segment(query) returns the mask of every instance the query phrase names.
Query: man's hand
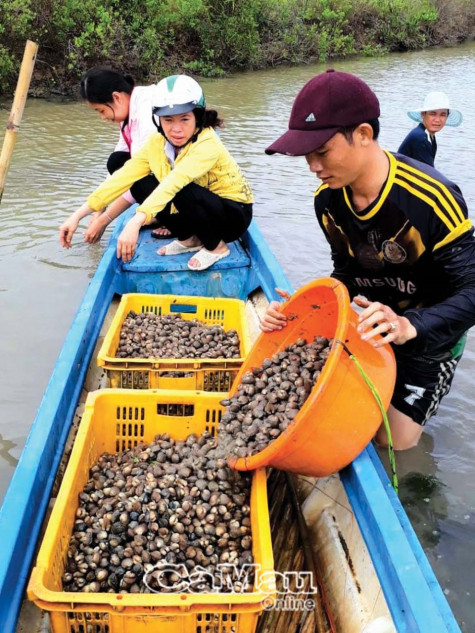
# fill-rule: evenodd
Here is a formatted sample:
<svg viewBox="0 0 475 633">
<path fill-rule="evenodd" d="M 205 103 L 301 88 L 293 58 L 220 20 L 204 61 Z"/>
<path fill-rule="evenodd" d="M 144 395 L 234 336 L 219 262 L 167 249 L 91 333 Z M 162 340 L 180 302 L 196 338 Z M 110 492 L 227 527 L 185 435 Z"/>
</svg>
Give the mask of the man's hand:
<svg viewBox="0 0 475 633">
<path fill-rule="evenodd" d="M 64 248 L 69 249 L 72 247 L 71 243 L 72 237 L 77 229 L 79 222 L 79 220 L 75 211 L 60 227 L 59 232 L 59 239 L 60 243 Z"/>
<path fill-rule="evenodd" d="M 397 345 L 401 345 L 412 339 L 417 338 L 417 330 L 406 317 L 398 316 L 390 307 L 379 302 L 372 302 L 360 297 L 354 297 L 354 303 L 363 309 L 358 318 L 359 325 L 357 329 L 363 340 L 367 340 L 375 347 L 379 347 L 392 343 Z M 377 341 L 371 340 L 379 334 L 386 334 Z"/>
<path fill-rule="evenodd" d="M 287 322 L 286 316 L 282 314 L 280 310 L 283 304 L 273 300 L 269 305 L 263 318 L 260 324 L 260 327 L 263 332 L 270 332 L 281 329 L 286 326 Z M 276 288 L 276 292 L 285 300 L 287 300 L 291 297 L 289 293 L 280 289 Z"/>
<path fill-rule="evenodd" d="M 84 234 L 84 242 L 90 243 L 90 244 L 98 242 L 101 238 L 104 232 L 110 221 L 104 213 L 95 212 L 92 216 L 89 223 L 88 227 Z"/>
</svg>

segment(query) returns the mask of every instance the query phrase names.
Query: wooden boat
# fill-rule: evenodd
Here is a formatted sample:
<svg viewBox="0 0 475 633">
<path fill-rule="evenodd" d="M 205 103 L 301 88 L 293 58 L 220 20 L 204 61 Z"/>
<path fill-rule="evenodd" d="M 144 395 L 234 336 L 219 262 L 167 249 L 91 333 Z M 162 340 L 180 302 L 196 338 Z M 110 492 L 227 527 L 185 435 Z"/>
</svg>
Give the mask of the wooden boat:
<svg viewBox="0 0 475 633">
<path fill-rule="evenodd" d="M 81 415 L 81 407 L 88 392 L 104 387 L 104 380 L 96 365 L 96 355 L 122 294 L 131 292 L 241 298 L 245 300 L 252 333 L 257 336 L 259 315 L 274 296 L 276 287 L 293 290 L 254 221 L 240 243 L 232 243 L 230 256 L 203 273 L 189 273 L 185 256 L 158 259 L 155 254 L 157 244 L 146 230 L 141 233 L 137 254 L 129 264 L 124 265 L 116 259 L 116 239 L 127 217 L 123 217 L 118 223 L 77 312 L 55 366 L 0 512 L 2 551 L 0 559 L 0 630 L 4 633 L 15 632 L 19 617 L 26 631 L 49 630 L 23 595 L 49 505 L 54 498 L 71 442 L 71 430 Z M 460 630 L 428 561 L 374 449 L 370 444 L 347 468 L 332 476 L 318 480 L 294 476 L 291 483 L 297 489 L 308 537 L 304 544 L 318 564 L 321 583 L 333 624 L 328 630 L 344 633 L 445 633 L 456 633 Z M 284 629 L 274 622 L 266 629 L 278 632 Z"/>
</svg>

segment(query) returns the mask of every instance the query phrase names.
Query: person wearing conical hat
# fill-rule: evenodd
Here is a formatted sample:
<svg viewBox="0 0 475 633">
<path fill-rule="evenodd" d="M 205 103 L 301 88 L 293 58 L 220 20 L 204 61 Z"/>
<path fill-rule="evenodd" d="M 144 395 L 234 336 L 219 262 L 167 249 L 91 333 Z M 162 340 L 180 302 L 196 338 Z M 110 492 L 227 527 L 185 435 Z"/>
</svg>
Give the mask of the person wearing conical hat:
<svg viewBox="0 0 475 633">
<path fill-rule="evenodd" d="M 419 123 L 406 137 L 400 146 L 398 152 L 406 156 L 423 162 L 433 167 L 437 149 L 437 144 L 435 136 L 445 125 L 456 127 L 460 125 L 463 119 L 461 111 L 450 108 L 448 96 L 444 92 L 434 91 L 427 94 L 420 109 L 411 109 L 407 113 L 411 119 Z"/>
<path fill-rule="evenodd" d="M 475 325 L 475 236 L 466 203 L 458 186 L 432 167 L 401 154 L 384 150 L 378 143 L 380 107 L 376 95 L 362 79 L 347 73 L 329 69 L 307 81 L 296 97 L 289 118 L 288 130 L 266 149 L 266 153 L 304 156 L 310 170 L 321 182 L 314 196 L 314 209 L 317 221 L 329 245 L 333 265 L 331 275 L 346 285 L 350 296 L 359 310 L 357 330 L 363 340 L 377 347 L 391 344 L 396 360 L 396 383 L 387 414 L 395 450 L 404 450 L 417 444 L 428 421 L 436 413 L 442 399 L 449 391 L 457 365 L 463 353 L 467 330 Z M 278 302 L 272 301 L 260 323 L 261 331 L 270 332 L 286 327 L 287 319 Z M 382 424 L 374 439 L 380 445 L 387 445 L 389 439 Z"/>
</svg>

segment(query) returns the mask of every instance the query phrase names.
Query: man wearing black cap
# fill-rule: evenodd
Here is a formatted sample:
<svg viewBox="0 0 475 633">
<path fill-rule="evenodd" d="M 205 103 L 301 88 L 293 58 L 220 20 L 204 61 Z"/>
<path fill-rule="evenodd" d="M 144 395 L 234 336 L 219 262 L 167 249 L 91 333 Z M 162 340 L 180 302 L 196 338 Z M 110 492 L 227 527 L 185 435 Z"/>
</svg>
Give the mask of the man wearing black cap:
<svg viewBox="0 0 475 633">
<path fill-rule="evenodd" d="M 346 73 L 329 70 L 310 80 L 296 96 L 289 122 L 289 130 L 265 151 L 269 154 L 280 153 L 292 156 L 305 156 L 310 169 L 322 182 L 315 195 L 315 210 L 318 221 L 330 245 L 334 267 L 332 275 L 345 283 L 355 304 L 361 309 L 358 328 L 362 338 L 378 346 L 392 343 L 397 363 L 396 385 L 388 414 L 395 448 L 402 450 L 416 445 L 427 421 L 436 413 L 441 399 L 449 390 L 457 364 L 463 352 L 466 331 L 475 323 L 475 241 L 465 202 L 458 187 L 429 166 L 404 156 L 384 151 L 377 142 L 380 110 L 377 97 L 361 79 Z M 278 311 L 278 302 L 272 302 L 261 324 L 264 332 L 285 327 L 285 317 Z M 383 445 L 388 442 L 382 426 L 375 439 Z M 373 337 L 383 335 L 377 342 Z"/>
</svg>

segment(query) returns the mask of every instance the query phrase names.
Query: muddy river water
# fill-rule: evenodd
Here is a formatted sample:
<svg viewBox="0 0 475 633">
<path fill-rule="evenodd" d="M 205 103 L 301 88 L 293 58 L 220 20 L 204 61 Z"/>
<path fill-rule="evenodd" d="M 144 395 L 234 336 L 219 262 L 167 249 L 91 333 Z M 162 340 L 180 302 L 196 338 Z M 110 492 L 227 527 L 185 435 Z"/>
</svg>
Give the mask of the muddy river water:
<svg viewBox="0 0 475 633">
<path fill-rule="evenodd" d="M 62 100 L 31 100 L 27 103 L 0 210 L 0 299 L 2 378 L 0 385 L 0 498 L 5 493 L 68 328 L 102 253 L 105 241 L 93 246 L 83 245 L 79 231 L 71 251 L 61 249 L 56 235 L 59 224 L 105 176 L 105 160 L 115 144 L 118 131 L 80 103 Z M 202 81 L 209 106 L 216 107 L 227 122 L 221 137 L 246 173 L 255 193 L 255 218 L 295 288 L 316 277 L 326 276 L 331 270 L 329 248 L 316 223 L 311 197 L 319 182 L 309 173 L 304 158 L 266 157 L 263 149 L 285 129 L 294 95 L 309 78 L 325 69 L 322 64 L 244 73 L 222 79 Z M 431 420 L 418 447 L 397 456 L 402 500 L 464 633 L 475 632 L 475 440 L 473 375 L 475 371 L 475 335 L 472 331 L 449 396 L 445 398 L 436 418 Z M 470 217 L 475 221 L 475 181 L 473 174 L 475 151 L 475 44 L 460 47 L 333 63 L 334 68 L 357 74 L 368 82 L 381 100 L 381 146 L 394 151 L 413 125 L 405 110 L 418 107 L 428 90 L 444 90 L 465 118 L 461 128 L 445 128 L 438 136 L 436 167 L 460 186 L 470 209 Z M 0 103 L 0 123 L 3 130 L 12 102 Z"/>
</svg>

